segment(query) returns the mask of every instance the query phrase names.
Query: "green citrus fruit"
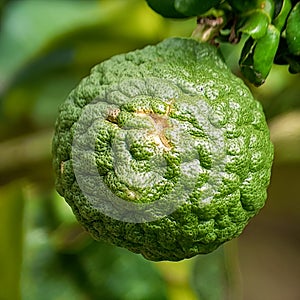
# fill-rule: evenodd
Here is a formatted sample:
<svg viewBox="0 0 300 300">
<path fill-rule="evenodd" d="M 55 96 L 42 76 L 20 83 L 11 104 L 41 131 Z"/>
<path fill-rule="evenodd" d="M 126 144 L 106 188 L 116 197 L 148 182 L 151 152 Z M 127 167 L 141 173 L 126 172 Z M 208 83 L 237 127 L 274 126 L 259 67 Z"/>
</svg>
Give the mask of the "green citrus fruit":
<svg viewBox="0 0 300 300">
<path fill-rule="evenodd" d="M 213 46 L 184 38 L 170 38 L 154 46 L 148 46 L 144 49 L 116 56 L 94 67 L 89 75 L 70 94 L 60 109 L 53 141 L 53 151 L 57 190 L 68 202 L 79 221 L 94 238 L 127 248 L 151 260 L 169 260 L 176 261 L 202 253 L 209 253 L 225 242 L 239 235 L 249 221 L 264 206 L 273 157 L 273 148 L 269 138 L 269 132 L 261 106 L 253 97 L 243 82 L 232 74 Z"/>
</svg>

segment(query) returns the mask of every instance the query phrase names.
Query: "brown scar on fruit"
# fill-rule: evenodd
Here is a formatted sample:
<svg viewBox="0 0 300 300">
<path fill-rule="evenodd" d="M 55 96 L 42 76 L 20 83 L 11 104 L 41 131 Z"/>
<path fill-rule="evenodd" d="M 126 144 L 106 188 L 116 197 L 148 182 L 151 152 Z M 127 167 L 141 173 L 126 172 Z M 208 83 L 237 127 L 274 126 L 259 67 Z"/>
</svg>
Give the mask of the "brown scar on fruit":
<svg viewBox="0 0 300 300">
<path fill-rule="evenodd" d="M 170 127 L 167 121 L 167 120 L 166 116 L 163 116 L 152 113 L 149 114 L 149 115 L 155 127 L 155 132 L 158 138 L 159 138 L 160 144 L 162 144 L 166 150 L 170 150 L 172 147 L 169 142 L 165 135 L 165 133 L 166 129 Z"/>
<path fill-rule="evenodd" d="M 154 141 L 159 145 L 161 145 L 164 149 L 168 151 L 172 149 L 172 147 L 165 135 L 165 130 L 170 127 L 169 122 L 168 124 L 167 118 L 170 113 L 172 104 L 173 104 L 174 100 L 172 99 L 168 104 L 167 106 L 166 113 L 162 115 L 157 114 L 150 110 L 138 110 L 134 113 L 141 116 L 145 116 L 149 117 L 152 122 L 154 126 L 155 130 L 152 134 L 153 134 Z M 117 124 L 118 124 L 118 122 L 117 118 L 120 112 L 120 109 L 116 109 L 109 111 L 106 120 L 112 123 Z"/>
<path fill-rule="evenodd" d="M 106 119 L 108 121 L 112 123 L 118 124 L 116 123 L 118 123 L 117 118 L 120 112 L 120 109 L 116 109 L 109 111 L 107 116 Z"/>
<path fill-rule="evenodd" d="M 156 144 L 160 145 L 167 151 L 171 150 L 172 146 L 168 140 L 165 134 L 166 128 L 170 128 L 170 124 L 168 122 L 168 117 L 171 111 L 171 107 L 175 99 L 171 99 L 167 106 L 166 112 L 164 115 L 160 115 L 148 110 L 141 111 L 137 111 L 134 113 L 141 115 L 149 116 L 154 126 L 155 130 L 153 133 L 153 137 Z"/>
</svg>

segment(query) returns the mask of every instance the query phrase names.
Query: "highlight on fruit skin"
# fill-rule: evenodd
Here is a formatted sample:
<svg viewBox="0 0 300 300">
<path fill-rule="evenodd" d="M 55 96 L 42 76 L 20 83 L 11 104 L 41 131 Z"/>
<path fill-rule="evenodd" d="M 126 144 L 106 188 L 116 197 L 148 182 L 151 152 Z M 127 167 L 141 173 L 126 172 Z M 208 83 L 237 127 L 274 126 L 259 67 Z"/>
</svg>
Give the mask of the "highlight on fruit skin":
<svg viewBox="0 0 300 300">
<path fill-rule="evenodd" d="M 227 241 L 239 236 L 252 217 L 263 207 L 266 199 L 273 157 L 273 147 L 270 141 L 269 132 L 261 105 L 253 97 L 243 81 L 233 75 L 220 56 L 215 47 L 186 38 L 169 38 L 154 46 L 115 56 L 94 67 L 91 72 L 70 94 L 60 108 L 53 140 L 53 163 L 56 175 L 56 188 L 69 204 L 80 223 L 96 240 L 102 240 L 140 254 L 152 261 L 168 260 L 176 261 L 211 252 Z"/>
</svg>

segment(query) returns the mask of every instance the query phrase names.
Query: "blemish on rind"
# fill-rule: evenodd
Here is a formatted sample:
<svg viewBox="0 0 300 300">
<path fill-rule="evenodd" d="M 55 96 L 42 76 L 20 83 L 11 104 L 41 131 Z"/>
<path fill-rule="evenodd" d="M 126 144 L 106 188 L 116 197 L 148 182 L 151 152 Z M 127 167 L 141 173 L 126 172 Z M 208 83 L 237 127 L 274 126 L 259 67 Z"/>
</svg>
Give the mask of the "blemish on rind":
<svg viewBox="0 0 300 300">
<path fill-rule="evenodd" d="M 117 109 L 109 111 L 108 116 L 106 118 L 107 121 L 117 124 L 118 122 L 117 123 L 117 118 L 120 112 L 120 109 Z"/>
<path fill-rule="evenodd" d="M 60 166 L 60 173 L 63 174 L 64 170 L 64 161 L 61 161 Z"/>
</svg>

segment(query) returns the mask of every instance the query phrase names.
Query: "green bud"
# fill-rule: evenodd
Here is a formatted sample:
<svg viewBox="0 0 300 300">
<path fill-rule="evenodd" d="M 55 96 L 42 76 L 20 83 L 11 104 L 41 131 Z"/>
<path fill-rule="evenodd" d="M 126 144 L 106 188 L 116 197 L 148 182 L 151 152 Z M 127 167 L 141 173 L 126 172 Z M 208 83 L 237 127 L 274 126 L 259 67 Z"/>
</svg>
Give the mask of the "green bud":
<svg viewBox="0 0 300 300">
<path fill-rule="evenodd" d="M 289 50 L 293 55 L 300 55 L 300 2 L 298 2 L 294 7 L 291 12 L 289 16 L 287 21 L 286 32 L 286 37 Z"/>
<path fill-rule="evenodd" d="M 288 15 L 289 15 L 292 5 L 290 0 L 284 0 L 282 4 L 281 8 L 279 12 L 275 17 L 275 18 L 272 23 L 273 23 L 276 28 L 280 31 L 282 30 L 284 26 Z"/>
<path fill-rule="evenodd" d="M 241 56 L 239 63 L 243 74 L 249 81 L 258 86 L 263 84 L 271 69 L 273 62 L 279 43 L 280 37 L 280 33 L 274 25 L 270 24 L 268 27 L 266 35 L 262 39 L 255 40 L 250 37 L 246 42 L 243 48 Z"/>
<path fill-rule="evenodd" d="M 269 23 L 269 19 L 267 15 L 261 11 L 257 10 L 253 12 L 246 18 L 246 20 L 244 24 L 239 30 L 241 32 L 247 34 L 253 38 L 253 39 L 257 39 L 261 38 L 266 34 Z"/>
</svg>

